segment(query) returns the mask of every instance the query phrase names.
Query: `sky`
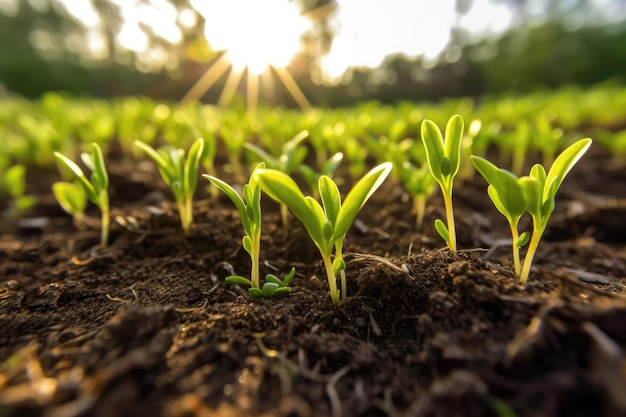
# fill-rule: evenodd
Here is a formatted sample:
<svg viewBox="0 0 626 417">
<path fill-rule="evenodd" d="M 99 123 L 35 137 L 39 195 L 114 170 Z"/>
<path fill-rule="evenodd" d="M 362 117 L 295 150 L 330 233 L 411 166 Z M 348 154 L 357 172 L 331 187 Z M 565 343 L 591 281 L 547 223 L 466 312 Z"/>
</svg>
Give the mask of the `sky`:
<svg viewBox="0 0 626 417">
<path fill-rule="evenodd" d="M 508 29 L 514 20 L 514 12 L 506 3 L 489 0 L 475 0 L 470 11 L 459 19 L 455 13 L 455 0 L 336 0 L 337 8 L 330 24 L 335 34 L 330 52 L 321 62 L 325 80 L 339 79 L 351 67 L 377 67 L 387 55 L 402 53 L 410 57 L 424 56 L 426 60 L 435 60 L 450 41 L 450 27 L 455 26 L 468 30 L 476 38 L 501 33 Z M 312 23 L 300 15 L 296 2 L 287 0 L 191 0 L 191 4 L 206 20 L 205 36 L 212 47 L 219 50 L 227 49 L 229 59 L 235 67 L 247 67 L 256 72 L 261 72 L 269 65 L 285 67 L 300 47 L 299 40 L 302 33 L 310 28 Z M 109 0 L 120 7 L 124 23 L 116 39 L 120 46 L 139 53 L 147 63 L 164 64 L 167 60 L 167 51 L 149 50 L 149 39 L 139 26 L 144 24 L 157 29 L 154 33 L 173 44 L 180 42 L 183 37 L 179 26 L 193 26 L 196 22 L 192 10 L 177 11 L 167 0 L 149 0 L 145 3 L 134 0 Z M 51 0 L 55 5 L 63 8 L 89 30 L 83 39 L 74 39 L 75 43 L 83 42 L 92 58 L 106 56 L 106 44 L 102 35 L 101 21 L 89 0 Z M 623 0 L 593 0 L 600 11 L 611 17 L 619 9 L 623 18 L 626 13 Z M 20 1 L 27 1 L 36 8 L 47 0 L 0 0 L 0 11 L 10 15 Z M 539 17 L 545 0 L 528 0 L 536 6 Z"/>
</svg>

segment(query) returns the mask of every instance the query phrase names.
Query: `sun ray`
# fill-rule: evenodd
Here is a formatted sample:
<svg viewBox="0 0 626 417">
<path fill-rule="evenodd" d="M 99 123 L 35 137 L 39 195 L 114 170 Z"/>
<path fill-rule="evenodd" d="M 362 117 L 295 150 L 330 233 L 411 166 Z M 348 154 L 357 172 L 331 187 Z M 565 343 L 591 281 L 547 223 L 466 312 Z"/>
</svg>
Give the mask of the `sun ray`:
<svg viewBox="0 0 626 417">
<path fill-rule="evenodd" d="M 251 71 L 248 68 L 247 75 L 247 100 L 246 98 L 247 105 L 247 109 L 250 114 L 256 114 L 258 99 L 259 81 L 260 75 Z"/>
<path fill-rule="evenodd" d="M 181 103 L 185 103 L 198 100 L 210 90 L 210 89 L 229 68 L 233 65 L 226 60 L 225 54 L 222 54 L 207 70 L 185 95 L 181 100 Z"/>
<path fill-rule="evenodd" d="M 231 103 L 236 91 L 239 84 L 243 75 L 243 71 L 238 71 L 232 70 L 229 75 L 223 90 L 219 98 L 218 103 L 219 106 L 226 107 Z"/>
<path fill-rule="evenodd" d="M 272 67 L 276 72 L 283 83 L 298 105 L 302 110 L 311 110 L 312 107 L 302 91 L 297 84 L 291 75 L 285 68 L 279 67 Z"/>
</svg>

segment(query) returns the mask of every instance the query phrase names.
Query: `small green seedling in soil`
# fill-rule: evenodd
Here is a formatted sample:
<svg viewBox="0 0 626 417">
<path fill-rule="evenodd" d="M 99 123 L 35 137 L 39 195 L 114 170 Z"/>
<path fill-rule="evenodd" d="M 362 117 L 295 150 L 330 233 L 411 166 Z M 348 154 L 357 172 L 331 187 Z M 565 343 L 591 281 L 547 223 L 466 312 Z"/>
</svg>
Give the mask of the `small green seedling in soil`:
<svg viewBox="0 0 626 417">
<path fill-rule="evenodd" d="M 329 176 L 321 176 L 318 183 L 319 192 L 322 200 L 322 206 L 312 197 L 304 195 L 293 179 L 281 171 L 268 169 L 259 170 L 258 177 L 262 190 L 272 198 L 280 203 L 285 204 L 302 223 L 321 254 L 327 276 L 332 304 L 339 305 L 346 300 L 347 287 L 345 273 L 346 266 L 342 254 L 343 243 L 347 232 L 365 203 L 391 172 L 392 165 L 389 161 L 375 167 L 356 183 L 348 194 L 342 204 L 339 189 Z M 336 274 L 341 271 L 341 290 L 337 288 Z M 332 261 L 333 247 L 335 251 Z"/>
<path fill-rule="evenodd" d="M 497 209 L 506 217 L 511 229 L 512 237 L 513 255 L 515 270 L 523 284 L 527 281 L 534 256 L 550 216 L 554 210 L 556 194 L 566 175 L 587 150 L 592 142 L 588 137 L 573 144 L 562 152 L 557 158 L 547 174 L 543 166 L 539 164 L 534 165 L 529 175 L 519 178 L 512 173 L 503 169 L 498 168 L 490 162 L 482 158 L 473 156 L 472 163 L 489 184 L 488 193 Z M 525 212 L 529 212 L 533 220 L 532 238 L 525 232 L 519 235 L 517 225 L 520 218 Z M 520 265 L 519 250 L 527 243 L 529 244 L 523 265 Z"/>
<path fill-rule="evenodd" d="M 289 175 L 295 172 L 302 163 L 306 157 L 308 152 L 307 148 L 299 145 L 309 136 L 309 132 L 305 130 L 299 133 L 293 138 L 283 144 L 280 151 L 282 153 L 276 157 L 271 155 L 259 147 L 251 143 L 244 143 L 243 147 L 250 151 L 259 159 L 264 162 L 267 168 L 279 170 Z M 283 204 L 281 204 L 281 220 L 284 227 L 288 227 L 288 208 Z"/>
<path fill-rule="evenodd" d="M 318 197 L 318 191 L 317 186 L 320 176 L 325 175 L 331 177 L 338 167 L 343 159 L 343 152 L 337 152 L 322 165 L 320 172 L 316 172 L 315 169 L 305 164 L 300 164 L 299 169 L 311 191 L 313 196 Z"/>
<path fill-rule="evenodd" d="M 91 153 L 81 153 L 81 160 L 92 173 L 89 181 L 83 171 L 75 162 L 58 152 L 53 153 L 59 163 L 70 170 L 82 191 L 75 187 L 73 183 L 67 183 L 60 187 L 64 188 L 63 195 L 63 202 L 59 200 L 63 208 L 67 210 L 67 208 L 76 212 L 84 210 L 83 194 L 99 208 L 101 212 L 101 245 L 106 246 L 108 242 L 110 223 L 110 214 L 108 190 L 108 186 L 109 180 L 102 151 L 99 145 L 95 142 L 91 144 Z M 55 194 L 58 198 L 57 191 Z"/>
<path fill-rule="evenodd" d="M 526 204 L 522 188 L 518 177 L 509 171 L 500 169 L 490 162 L 483 158 L 476 156 L 471 156 L 471 160 L 475 168 L 485 179 L 489 184 L 487 191 L 489 196 L 499 212 L 505 216 L 509 224 L 512 237 L 512 250 L 515 272 L 519 277 L 521 273 L 521 266 L 519 252 L 520 248 L 528 243 L 529 235 L 526 231 L 520 237 L 518 229 L 519 220 L 526 211 Z"/>
<path fill-rule="evenodd" d="M 421 127 L 422 140 L 426 151 L 427 161 L 433 176 L 440 186 L 443 196 L 447 220 L 447 227 L 439 218 L 435 222 L 435 229 L 446 242 L 451 251 L 457 251 L 456 234 L 452 202 L 453 180 L 460 168 L 461 156 L 461 143 L 463 135 L 464 123 L 463 118 L 459 115 L 454 115 L 448 121 L 445 132 L 445 141 L 438 126 L 430 120 L 424 120 Z"/>
<path fill-rule="evenodd" d="M 432 193 L 436 183 L 435 179 L 431 173 L 428 165 L 424 164 L 419 168 L 408 161 L 404 161 L 398 170 L 403 186 L 413 199 L 413 210 L 416 216 L 416 227 L 421 230 L 426 209 L 426 203 L 428 198 Z"/>
<path fill-rule="evenodd" d="M 26 210 L 32 207 L 37 201 L 35 197 L 24 195 L 26 187 L 26 167 L 22 164 L 15 164 L 5 171 L 0 184 L 0 195 L 5 194 L 12 198 L 12 207 L 4 213 L 9 217 L 13 217 Z"/>
<path fill-rule="evenodd" d="M 185 234 L 189 234 L 190 226 L 193 221 L 193 212 L 192 201 L 197 183 L 197 175 L 198 167 L 204 146 L 204 139 L 198 138 L 190 147 L 188 156 L 185 162 L 185 150 L 173 147 L 167 147 L 161 148 L 157 151 L 149 145 L 140 141 L 135 141 L 135 146 L 142 150 L 151 157 L 156 164 L 163 179 L 172 191 L 178 208 L 182 229 Z"/>
<path fill-rule="evenodd" d="M 84 213 L 88 199 L 83 187 L 79 183 L 75 183 L 63 181 L 59 181 L 54 183 L 52 187 L 54 195 L 64 211 L 71 215 L 72 215 L 75 227 L 83 223 L 84 219 Z"/>
<path fill-rule="evenodd" d="M 264 168 L 265 164 L 260 162 L 251 174 L 248 184 L 243 185 L 243 198 L 239 195 L 235 189 L 225 182 L 211 175 L 203 174 L 204 178 L 210 181 L 227 195 L 238 210 L 245 234 L 242 240 L 242 246 L 249 255 L 251 260 L 251 268 L 250 279 L 240 276 L 228 276 L 225 281 L 237 284 L 250 286 L 249 291 L 250 296 L 263 297 L 270 297 L 276 293 L 290 291 L 288 285 L 295 273 L 294 268 L 283 281 L 271 274 L 266 275 L 266 281 L 261 289 L 259 274 L 259 264 L 261 228 L 261 206 L 260 202 L 261 192 L 258 181 L 257 173 Z"/>
<path fill-rule="evenodd" d="M 580 140 L 566 148 L 556 159 L 547 174 L 543 166 L 539 164 L 534 165 L 529 175 L 519 179 L 522 187 L 527 210 L 531 215 L 533 222 L 533 231 L 521 271 L 520 280 L 523 284 L 527 281 L 531 265 L 539 243 L 555 206 L 555 197 L 566 175 L 592 144 L 592 140 L 589 138 Z"/>
</svg>

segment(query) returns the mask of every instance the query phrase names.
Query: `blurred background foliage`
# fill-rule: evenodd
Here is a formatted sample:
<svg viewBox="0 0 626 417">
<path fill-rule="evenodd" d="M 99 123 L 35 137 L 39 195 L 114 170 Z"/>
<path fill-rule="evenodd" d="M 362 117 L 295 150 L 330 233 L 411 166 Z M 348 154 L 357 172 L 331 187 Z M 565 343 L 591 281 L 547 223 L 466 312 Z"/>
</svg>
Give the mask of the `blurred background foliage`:
<svg viewBox="0 0 626 417">
<path fill-rule="evenodd" d="M 435 60 L 398 54 L 388 56 L 378 68 L 352 68 L 339 79 L 329 84 L 320 77 L 320 59 L 330 50 L 334 35 L 332 16 L 338 5 L 334 0 L 292 0 L 312 23 L 311 28 L 300 37 L 301 51 L 291 60 L 288 70 L 313 104 L 333 106 L 348 105 L 357 101 L 377 99 L 383 102 L 394 102 L 402 99 L 419 100 L 501 93 L 509 91 L 526 92 L 569 84 L 588 85 L 609 80 L 618 84 L 626 81 L 626 25 L 623 16 L 616 18 L 607 17 L 603 9 L 608 0 L 491 0 L 495 4 L 506 3 L 514 12 L 515 19 L 503 34 L 478 37 L 456 24 L 474 5 L 474 0 L 456 0 L 456 18 L 450 25 L 450 41 Z M 139 25 L 146 43 L 140 52 L 121 45 L 118 35 L 124 28 L 124 17 L 119 4 L 113 0 L 0 0 L 0 89 L 34 99 L 47 91 L 64 91 L 77 96 L 111 97 L 125 95 L 141 95 L 158 99 L 179 100 L 223 52 L 213 49 L 204 37 L 205 18 L 193 7 L 193 0 L 137 0 L 153 8 L 168 7 L 181 18 L 175 20 L 179 35 L 174 42 L 164 37 L 155 26 Z M 97 14 L 99 36 L 95 38 L 91 29 L 72 14 L 72 6 L 82 1 L 91 3 Z M 265 93 L 270 104 L 291 106 L 295 105 L 288 93 L 276 82 L 274 91 Z M 227 78 L 225 73 L 213 89 L 203 96 L 204 102 L 216 102 Z M 94 53 L 93 43 L 100 43 Z"/>
</svg>

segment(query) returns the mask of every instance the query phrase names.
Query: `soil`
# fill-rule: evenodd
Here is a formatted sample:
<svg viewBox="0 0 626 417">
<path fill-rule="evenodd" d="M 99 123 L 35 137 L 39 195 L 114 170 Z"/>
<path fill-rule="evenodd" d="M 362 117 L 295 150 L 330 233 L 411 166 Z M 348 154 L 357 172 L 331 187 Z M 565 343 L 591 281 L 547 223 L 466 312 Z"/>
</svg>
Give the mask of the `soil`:
<svg viewBox="0 0 626 417">
<path fill-rule="evenodd" d="M 294 265 L 297 270 L 291 293 L 271 299 L 250 299 L 244 290 L 223 280 L 229 273 L 248 275 L 250 261 L 241 247 L 242 230 L 237 213 L 224 195 L 213 201 L 202 188 L 197 193 L 194 224 L 190 236 L 182 236 L 169 194 L 151 163 L 109 162 L 111 200 L 114 218 L 109 247 L 98 248 L 98 227 L 75 227 L 50 194 L 50 184 L 59 177 L 52 169 L 31 176 L 28 192 L 38 196 L 39 203 L 19 219 L 0 219 L 0 416 L 80 417 L 125 416 L 185 417 L 200 416 L 626 416 L 626 187 L 626 170 L 596 144 L 568 176 L 560 192 L 556 208 L 538 252 L 528 285 L 521 285 L 512 272 L 505 221 L 487 197 L 482 177 L 454 186 L 459 252 L 450 253 L 431 226 L 435 218 L 443 217 L 440 195 L 433 195 L 423 230 L 416 229 L 406 196 L 389 181 L 369 201 L 345 240 L 349 297 L 343 306 L 332 307 L 318 252 L 296 219 L 287 230 L 280 224 L 277 206 L 265 197 L 261 272 L 283 275 Z M 88 214 L 96 221 L 99 213 L 92 206 Z"/>
</svg>

